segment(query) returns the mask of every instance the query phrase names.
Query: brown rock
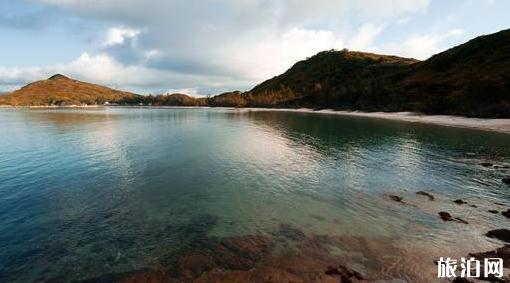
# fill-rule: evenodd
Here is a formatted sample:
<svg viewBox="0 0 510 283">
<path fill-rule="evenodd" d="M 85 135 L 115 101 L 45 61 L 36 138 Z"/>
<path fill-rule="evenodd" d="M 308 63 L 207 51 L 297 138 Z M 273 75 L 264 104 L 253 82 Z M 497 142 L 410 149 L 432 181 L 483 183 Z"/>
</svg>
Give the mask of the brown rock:
<svg viewBox="0 0 510 283">
<path fill-rule="evenodd" d="M 497 169 L 510 169 L 510 166 L 506 165 L 494 165 L 494 168 Z"/>
<path fill-rule="evenodd" d="M 306 235 L 300 230 L 295 228 L 290 225 L 286 224 L 280 224 L 278 234 L 279 235 L 291 240 L 298 241 L 302 241 L 306 239 Z"/>
<path fill-rule="evenodd" d="M 503 260 L 503 266 L 507 268 L 510 268 L 510 245 L 506 245 L 502 247 L 495 250 L 486 252 L 478 253 L 473 253 L 469 255 L 472 256 L 480 260 L 482 260 L 486 258 L 502 258 Z"/>
<path fill-rule="evenodd" d="M 498 239 L 502 241 L 510 243 L 510 230 L 506 229 L 496 229 L 490 231 L 485 234 L 487 237 L 492 238 Z"/>
<path fill-rule="evenodd" d="M 139 270 L 141 271 L 127 272 L 123 273 L 111 274 L 95 278 L 88 279 L 84 281 L 79 281 L 86 283 L 108 282 L 129 283 L 175 283 L 179 282 L 178 280 L 165 276 L 165 274 L 158 272 L 147 270 Z"/>
<path fill-rule="evenodd" d="M 459 217 L 453 217 L 447 212 L 446 212 L 443 211 L 438 213 L 440 217 L 443 221 L 452 221 L 461 223 L 466 224 L 468 224 L 468 222 Z"/>
<path fill-rule="evenodd" d="M 273 246 L 271 238 L 261 235 L 247 235 L 249 236 L 244 236 L 229 238 L 225 239 L 218 243 L 214 243 L 209 246 L 208 249 L 216 264 L 222 268 L 236 270 L 247 270 L 254 267 L 257 262 L 264 256 L 268 254 Z"/>
<path fill-rule="evenodd" d="M 232 250 L 252 259 L 257 259 L 266 254 L 273 245 L 272 239 L 266 236 L 260 235 L 251 235 L 249 236 L 245 236 L 230 238 L 223 241 L 223 245 Z"/>
<path fill-rule="evenodd" d="M 416 193 L 416 194 L 425 196 L 429 198 L 429 200 L 433 201 L 435 199 L 433 195 L 427 192 L 423 191 L 419 191 L 417 192 Z"/>
<path fill-rule="evenodd" d="M 353 280 L 351 279 L 362 280 L 364 279 L 362 275 L 358 272 L 348 268 L 344 266 L 338 265 L 340 266 L 332 267 L 333 266 L 328 267 L 325 273 L 327 275 L 340 277 L 342 283 L 343 282 L 353 282 Z"/>
<path fill-rule="evenodd" d="M 471 281 L 465 278 L 461 277 L 456 277 L 450 282 L 455 283 L 471 283 L 474 281 Z"/>
<path fill-rule="evenodd" d="M 388 197 L 392 200 L 398 202 L 403 202 L 403 198 L 399 196 L 393 195 L 389 195 Z"/>
<path fill-rule="evenodd" d="M 443 211 L 438 213 L 440 217 L 443 221 L 452 221 L 453 219 L 451 215 L 447 212 L 446 212 Z"/>
<path fill-rule="evenodd" d="M 181 278 L 188 279 L 195 278 L 199 276 L 204 272 L 211 270 L 216 266 L 213 260 L 209 255 L 196 253 L 194 255 L 193 253 L 184 256 L 179 259 L 179 274 Z"/>
</svg>

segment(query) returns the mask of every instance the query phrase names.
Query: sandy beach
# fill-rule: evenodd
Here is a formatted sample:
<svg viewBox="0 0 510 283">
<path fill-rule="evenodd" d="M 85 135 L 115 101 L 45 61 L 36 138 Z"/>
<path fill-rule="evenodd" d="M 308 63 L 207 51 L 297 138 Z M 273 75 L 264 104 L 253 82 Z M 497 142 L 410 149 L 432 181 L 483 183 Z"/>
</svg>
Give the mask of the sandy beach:
<svg viewBox="0 0 510 283">
<path fill-rule="evenodd" d="M 409 122 L 431 124 L 463 128 L 468 128 L 510 134 L 510 119 L 497 119 L 475 118 L 447 115 L 426 115 L 410 112 L 369 112 L 351 111 L 319 110 L 315 110 L 306 108 L 292 109 L 286 109 L 280 108 L 276 109 L 258 108 L 246 108 L 251 111 L 280 111 L 291 112 L 310 113 L 334 115 L 338 115 L 362 117 L 372 118 L 385 119 Z"/>
</svg>

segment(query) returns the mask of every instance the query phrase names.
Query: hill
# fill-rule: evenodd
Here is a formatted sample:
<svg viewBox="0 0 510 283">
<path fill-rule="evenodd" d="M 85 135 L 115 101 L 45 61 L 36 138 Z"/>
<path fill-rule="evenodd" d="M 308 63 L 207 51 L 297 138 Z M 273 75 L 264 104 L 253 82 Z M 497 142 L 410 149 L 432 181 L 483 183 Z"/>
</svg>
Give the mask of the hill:
<svg viewBox="0 0 510 283">
<path fill-rule="evenodd" d="M 482 117 L 510 117 L 510 30 L 504 30 L 494 34 L 482 36 L 438 54 L 425 61 L 420 61 L 412 59 L 343 50 L 322 52 L 306 60 L 299 62 L 282 74 L 258 85 L 245 95 L 247 101 L 245 105 L 260 106 L 333 108 L 340 109 L 376 111 L 415 111 L 432 114 L 449 114 Z"/>
<path fill-rule="evenodd" d="M 465 43 L 433 56 L 429 59 L 410 68 L 402 79 L 396 77 L 396 86 L 398 87 L 400 96 L 411 96 L 407 99 L 416 103 L 415 107 L 426 112 L 452 114 L 483 117 L 510 117 L 510 28 L 493 34 L 478 37 Z"/>
<path fill-rule="evenodd" d="M 28 84 L 20 89 L 6 95 L 0 96 L 0 105 L 27 106 L 56 105 L 77 105 L 86 104 L 91 105 L 108 103 L 124 103 L 128 101 L 134 101 L 140 96 L 129 92 L 120 91 L 94 84 L 78 81 L 59 74 L 57 74 L 47 79 Z"/>
<path fill-rule="evenodd" d="M 136 101 L 145 105 L 160 106 L 207 106 L 206 98 L 196 98 L 183 94 L 176 93 L 172 94 L 154 95 L 145 96 L 138 98 Z"/>
<path fill-rule="evenodd" d="M 284 73 L 261 83 L 248 92 L 233 91 L 206 98 L 196 98 L 181 94 L 142 96 L 70 79 L 61 75 L 56 75 L 48 79 L 30 84 L 12 93 L 0 97 L 0 104 L 17 105 L 45 105 L 98 104 L 108 101 L 112 103 L 181 106 L 271 107 L 301 107 L 372 111 L 412 111 L 430 114 L 447 114 L 477 117 L 501 118 L 510 116 L 510 29 L 479 37 L 433 56 L 424 61 L 394 56 L 344 50 L 338 51 L 333 50 L 321 52 L 305 60 L 298 62 Z"/>
<path fill-rule="evenodd" d="M 381 99 L 386 99 L 386 97 L 376 96 L 374 91 L 377 86 L 391 74 L 397 74 L 407 70 L 407 67 L 418 62 L 414 59 L 360 52 L 354 52 L 345 50 L 339 51 L 334 50 L 321 52 L 306 60 L 298 62 L 286 72 L 262 83 L 253 88 L 247 95 L 252 101 L 252 105 L 265 105 L 272 104 L 276 106 L 282 106 L 291 105 L 323 108 L 324 107 L 333 108 L 356 109 L 363 108 L 368 110 L 372 104 Z"/>
</svg>

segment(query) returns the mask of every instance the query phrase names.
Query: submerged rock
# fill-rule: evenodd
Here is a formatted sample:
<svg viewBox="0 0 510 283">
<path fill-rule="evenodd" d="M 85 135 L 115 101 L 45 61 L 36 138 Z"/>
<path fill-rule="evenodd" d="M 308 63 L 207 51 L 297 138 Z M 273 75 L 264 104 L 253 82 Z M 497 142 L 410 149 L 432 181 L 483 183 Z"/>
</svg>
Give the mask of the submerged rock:
<svg viewBox="0 0 510 283">
<path fill-rule="evenodd" d="M 263 235 L 250 235 L 246 236 L 241 236 L 237 237 L 229 238 L 223 241 L 223 244 L 231 250 L 235 251 L 249 258 L 254 259 L 259 259 L 269 251 L 273 246 L 273 242 L 271 238 Z"/>
<path fill-rule="evenodd" d="M 438 213 L 440 217 L 443 221 L 452 221 L 465 224 L 469 224 L 468 222 L 463 219 L 459 217 L 455 217 L 455 218 L 451 216 L 452 215 L 447 212 L 443 211 Z"/>
<path fill-rule="evenodd" d="M 488 212 L 493 214 L 497 214 L 500 212 L 497 210 L 488 210 Z"/>
<path fill-rule="evenodd" d="M 157 283 L 176 283 L 180 281 L 170 278 L 166 278 L 164 274 L 147 269 L 135 271 L 130 272 L 116 273 L 108 274 L 98 277 L 90 278 L 78 282 L 87 283 L 109 282 L 130 283 L 146 282 Z M 53 282 L 67 282 L 64 280 L 60 281 L 54 280 Z"/>
<path fill-rule="evenodd" d="M 454 221 L 465 224 L 469 224 L 468 222 L 463 219 L 459 217 L 456 217 L 455 216 Z"/>
<path fill-rule="evenodd" d="M 494 238 L 502 241 L 510 243 L 510 230 L 506 229 L 497 229 L 487 232 L 485 235 L 490 238 Z"/>
<path fill-rule="evenodd" d="M 213 243 L 208 246 L 207 249 L 217 265 L 220 267 L 227 269 L 240 270 L 247 270 L 254 267 L 256 263 L 270 252 L 273 246 L 273 242 L 271 238 L 263 235 L 249 235 L 245 236 L 227 238 L 218 243 Z"/>
<path fill-rule="evenodd" d="M 502 182 L 510 186 L 510 177 L 506 177 L 502 179 Z"/>
<path fill-rule="evenodd" d="M 480 163 L 481 166 L 486 167 L 491 167 L 494 165 L 491 163 L 487 162 L 484 162 Z"/>
<path fill-rule="evenodd" d="M 455 283 L 471 283 L 474 281 L 471 281 L 463 277 L 456 277 L 450 282 Z"/>
<path fill-rule="evenodd" d="M 179 275 L 183 278 L 190 279 L 195 278 L 199 276 L 204 272 L 210 271 L 216 266 L 212 257 L 206 254 L 195 253 L 191 253 L 183 256 L 179 260 Z"/>
<path fill-rule="evenodd" d="M 433 201 L 435 199 L 433 195 L 427 192 L 423 191 L 419 191 L 417 192 L 416 193 L 416 194 L 425 196 L 429 198 L 429 200 Z"/>
<path fill-rule="evenodd" d="M 466 202 L 465 201 L 461 199 L 456 199 L 458 200 L 454 200 L 453 202 L 459 205 L 466 204 L 468 203 Z"/>
<path fill-rule="evenodd" d="M 453 219 L 451 215 L 447 212 L 446 212 L 443 211 L 438 213 L 440 217 L 443 221 L 452 221 Z"/>
<path fill-rule="evenodd" d="M 306 235 L 300 230 L 295 228 L 290 225 L 286 224 L 280 224 L 279 229 L 277 233 L 278 236 L 282 236 L 285 238 L 295 241 L 302 241 L 306 239 Z"/>
<path fill-rule="evenodd" d="M 328 267 L 325 273 L 327 275 L 340 277 L 342 283 L 343 282 L 353 282 L 352 279 L 360 280 L 364 280 L 363 276 L 358 272 L 348 268 L 340 265 L 335 267 L 332 266 Z"/>
<path fill-rule="evenodd" d="M 501 212 L 502 215 L 508 218 L 510 218 L 510 209 L 509 209 L 506 211 Z"/>
<path fill-rule="evenodd" d="M 397 202 L 401 202 L 401 203 L 403 202 L 403 198 L 399 196 L 393 195 L 389 195 L 388 197 L 392 200 Z"/>
<path fill-rule="evenodd" d="M 470 256 L 474 257 L 480 260 L 482 260 L 486 258 L 502 258 L 503 260 L 503 266 L 507 268 L 510 268 L 510 245 L 504 245 L 504 246 L 495 250 L 479 253 L 471 253 Z"/>
<path fill-rule="evenodd" d="M 506 165 L 495 165 L 494 168 L 497 169 L 510 169 L 510 166 Z"/>
<path fill-rule="evenodd" d="M 486 258 L 487 259 L 499 258 L 503 260 L 503 267 L 506 268 L 510 267 L 510 245 L 506 245 L 496 250 L 478 253 L 470 253 L 468 257 L 473 257 L 483 262 Z M 478 280 L 492 282 L 510 282 L 510 278 L 508 276 L 504 276 L 501 278 L 497 277 L 493 274 L 485 275 L 484 272 L 481 272 L 481 276 L 476 278 Z M 457 281 L 460 282 L 467 282 L 465 281 Z M 480 281 L 475 281 L 478 282 Z"/>
</svg>

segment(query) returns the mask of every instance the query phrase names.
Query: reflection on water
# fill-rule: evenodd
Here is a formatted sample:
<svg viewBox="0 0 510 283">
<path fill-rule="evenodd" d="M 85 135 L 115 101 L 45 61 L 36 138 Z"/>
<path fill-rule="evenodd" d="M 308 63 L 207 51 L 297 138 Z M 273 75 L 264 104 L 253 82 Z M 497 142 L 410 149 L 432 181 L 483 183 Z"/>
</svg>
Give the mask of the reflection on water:
<svg viewBox="0 0 510 283">
<path fill-rule="evenodd" d="M 280 112 L 216 109 L 103 109 L 89 110 L 0 110 L 0 280 L 19 282 L 86 279 L 142 270 L 162 271 L 176 265 L 182 255 L 197 249 L 218 252 L 216 245 L 226 239 L 249 235 L 263 235 L 275 243 L 274 254 L 300 253 L 328 244 L 327 251 L 356 266 L 406 279 L 424 273 L 412 268 L 391 272 L 377 260 L 383 258 L 398 261 L 405 257 L 416 258 L 415 262 L 424 264 L 423 270 L 433 270 L 432 259 L 437 256 L 463 256 L 468 252 L 491 248 L 495 245 L 480 236 L 488 229 L 505 225 L 505 220 L 486 214 L 494 202 L 510 204 L 510 191 L 499 182 L 508 171 L 485 168 L 478 164 L 486 159 L 502 165 L 510 162 L 510 136 L 477 131 L 362 118 Z M 468 220 L 469 225 L 445 223 L 438 219 L 437 211 L 448 210 Z M 436 202 L 426 201 L 414 193 L 421 190 L 435 194 Z M 453 204 L 451 200 L 459 197 L 475 204 L 481 209 Z M 404 197 L 406 206 L 387 200 L 388 193 Z"/>
</svg>

